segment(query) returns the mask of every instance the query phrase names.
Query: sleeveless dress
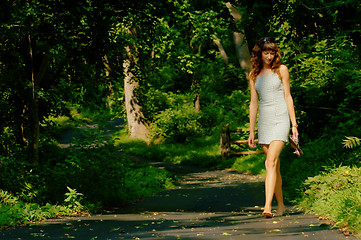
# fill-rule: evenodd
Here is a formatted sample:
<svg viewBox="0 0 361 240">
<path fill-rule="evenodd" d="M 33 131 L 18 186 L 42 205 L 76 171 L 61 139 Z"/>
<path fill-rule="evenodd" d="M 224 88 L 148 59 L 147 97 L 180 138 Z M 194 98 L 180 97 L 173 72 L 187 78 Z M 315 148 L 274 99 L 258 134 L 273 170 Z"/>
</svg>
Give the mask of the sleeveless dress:
<svg viewBox="0 0 361 240">
<path fill-rule="evenodd" d="M 269 144 L 275 140 L 280 140 L 288 143 L 288 137 L 290 129 L 290 122 L 289 115 L 284 95 L 283 85 L 277 73 L 273 73 L 269 75 L 256 78 L 255 86 L 258 93 L 259 99 L 258 133 L 259 144 Z"/>
</svg>

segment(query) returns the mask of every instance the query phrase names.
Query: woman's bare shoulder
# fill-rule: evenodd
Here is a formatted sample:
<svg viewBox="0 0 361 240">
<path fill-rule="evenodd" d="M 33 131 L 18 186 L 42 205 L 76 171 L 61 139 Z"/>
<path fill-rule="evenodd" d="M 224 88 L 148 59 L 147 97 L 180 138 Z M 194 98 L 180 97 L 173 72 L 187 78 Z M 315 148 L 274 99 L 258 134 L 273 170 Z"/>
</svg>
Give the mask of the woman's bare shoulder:
<svg viewBox="0 0 361 240">
<path fill-rule="evenodd" d="M 289 74 L 288 68 L 287 66 L 282 64 L 281 66 L 280 64 L 279 71 L 280 75 L 283 77 L 288 76 Z"/>
<path fill-rule="evenodd" d="M 285 65 L 281 64 L 279 68 L 280 72 L 288 72 L 288 67 Z"/>
</svg>

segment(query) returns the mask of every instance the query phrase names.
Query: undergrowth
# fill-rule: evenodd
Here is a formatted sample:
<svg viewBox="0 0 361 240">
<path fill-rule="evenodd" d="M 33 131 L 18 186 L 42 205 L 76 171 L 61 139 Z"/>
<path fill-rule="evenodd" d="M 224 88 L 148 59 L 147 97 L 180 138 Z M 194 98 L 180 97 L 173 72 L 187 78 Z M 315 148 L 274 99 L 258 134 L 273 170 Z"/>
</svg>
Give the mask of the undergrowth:
<svg viewBox="0 0 361 240">
<path fill-rule="evenodd" d="M 21 200 L 15 196 L 8 192 L 0 189 L 0 229 L 12 226 L 17 226 L 23 224 L 27 224 L 41 221 L 42 220 L 50 218 L 54 218 L 60 216 L 66 216 L 83 211 L 84 207 L 81 202 L 81 194 L 74 189 L 68 188 L 69 192 L 65 193 L 65 197 L 64 201 L 62 205 L 56 205 L 48 203 L 44 205 L 41 205 L 37 203 L 28 203 Z"/>
<path fill-rule="evenodd" d="M 305 191 L 303 196 L 298 204 L 300 208 L 308 212 L 315 213 L 323 217 L 329 218 L 335 222 L 335 227 L 341 228 L 345 231 L 348 230 L 357 234 L 361 234 L 361 168 L 355 167 L 344 166 L 328 170 L 316 176 L 308 178 L 304 183 Z"/>
<path fill-rule="evenodd" d="M 58 146 L 57 142 L 49 138 L 47 142 L 42 140 L 40 148 L 40 164 L 34 165 L 25 160 L 26 153 L 18 152 L 13 155 L 0 159 L 0 187 L 1 191 L 0 206 L 0 227 L 14 226 L 42 220 L 85 210 L 93 213 L 108 207 L 121 206 L 143 198 L 151 196 L 159 192 L 173 187 L 173 176 L 165 170 L 151 166 L 148 161 L 138 158 L 134 159 L 131 155 L 124 152 L 121 145 L 115 146 L 113 141 L 100 129 L 90 129 L 76 133 L 77 137 L 68 148 L 63 149 Z"/>
<path fill-rule="evenodd" d="M 144 142 L 139 140 L 135 140 L 128 138 L 125 129 L 116 133 L 113 138 L 116 146 L 121 147 L 123 151 L 141 156 L 147 159 L 152 159 L 152 161 L 158 161 L 171 162 L 177 164 L 185 164 L 210 168 L 217 169 L 224 169 L 229 168 L 241 172 L 246 172 L 252 174 L 265 174 L 264 163 L 264 154 L 254 155 L 246 155 L 237 157 L 233 157 L 226 160 L 222 160 L 221 156 L 219 139 L 220 137 L 220 133 L 216 131 L 211 136 L 197 137 L 192 137 L 189 141 L 181 143 L 174 143 L 165 142 L 161 144 L 156 144 L 148 145 Z"/>
</svg>

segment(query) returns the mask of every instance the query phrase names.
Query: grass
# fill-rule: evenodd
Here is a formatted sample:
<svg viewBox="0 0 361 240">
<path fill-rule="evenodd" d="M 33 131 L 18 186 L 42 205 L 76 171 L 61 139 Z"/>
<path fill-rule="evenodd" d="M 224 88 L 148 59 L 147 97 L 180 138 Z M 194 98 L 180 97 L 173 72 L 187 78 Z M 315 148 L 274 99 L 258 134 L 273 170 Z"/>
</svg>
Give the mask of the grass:
<svg viewBox="0 0 361 240">
<path fill-rule="evenodd" d="M 231 168 L 239 171 L 246 172 L 254 174 L 258 174 L 264 176 L 265 176 L 266 173 L 264 163 L 265 158 L 264 154 L 259 154 L 257 155 L 248 155 L 241 157 L 236 158 Z"/>
<path fill-rule="evenodd" d="M 120 147 L 123 151 L 144 157 L 153 161 L 157 161 L 172 162 L 178 164 L 184 164 L 193 165 L 218 169 L 223 169 L 230 168 L 241 172 L 245 172 L 253 174 L 265 174 L 264 165 L 264 154 L 256 155 L 247 155 L 239 157 L 234 157 L 227 160 L 222 160 L 220 152 L 219 133 L 216 133 L 210 136 L 194 138 L 190 142 L 178 143 L 167 143 L 147 145 L 144 141 L 130 139 L 127 135 L 126 131 L 122 130 L 115 134 L 114 139 L 116 146 Z"/>
</svg>

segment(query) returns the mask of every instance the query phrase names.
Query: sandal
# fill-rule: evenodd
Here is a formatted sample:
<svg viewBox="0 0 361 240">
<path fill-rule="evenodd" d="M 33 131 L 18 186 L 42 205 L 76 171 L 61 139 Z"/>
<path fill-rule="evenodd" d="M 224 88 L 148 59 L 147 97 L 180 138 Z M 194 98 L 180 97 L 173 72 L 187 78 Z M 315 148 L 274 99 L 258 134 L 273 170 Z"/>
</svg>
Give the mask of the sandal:
<svg viewBox="0 0 361 240">
<path fill-rule="evenodd" d="M 290 143 L 293 149 L 295 149 L 294 155 L 295 154 L 299 156 L 303 154 L 303 152 L 300 147 L 299 144 L 298 139 L 293 139 L 292 135 L 289 136 Z"/>
</svg>

